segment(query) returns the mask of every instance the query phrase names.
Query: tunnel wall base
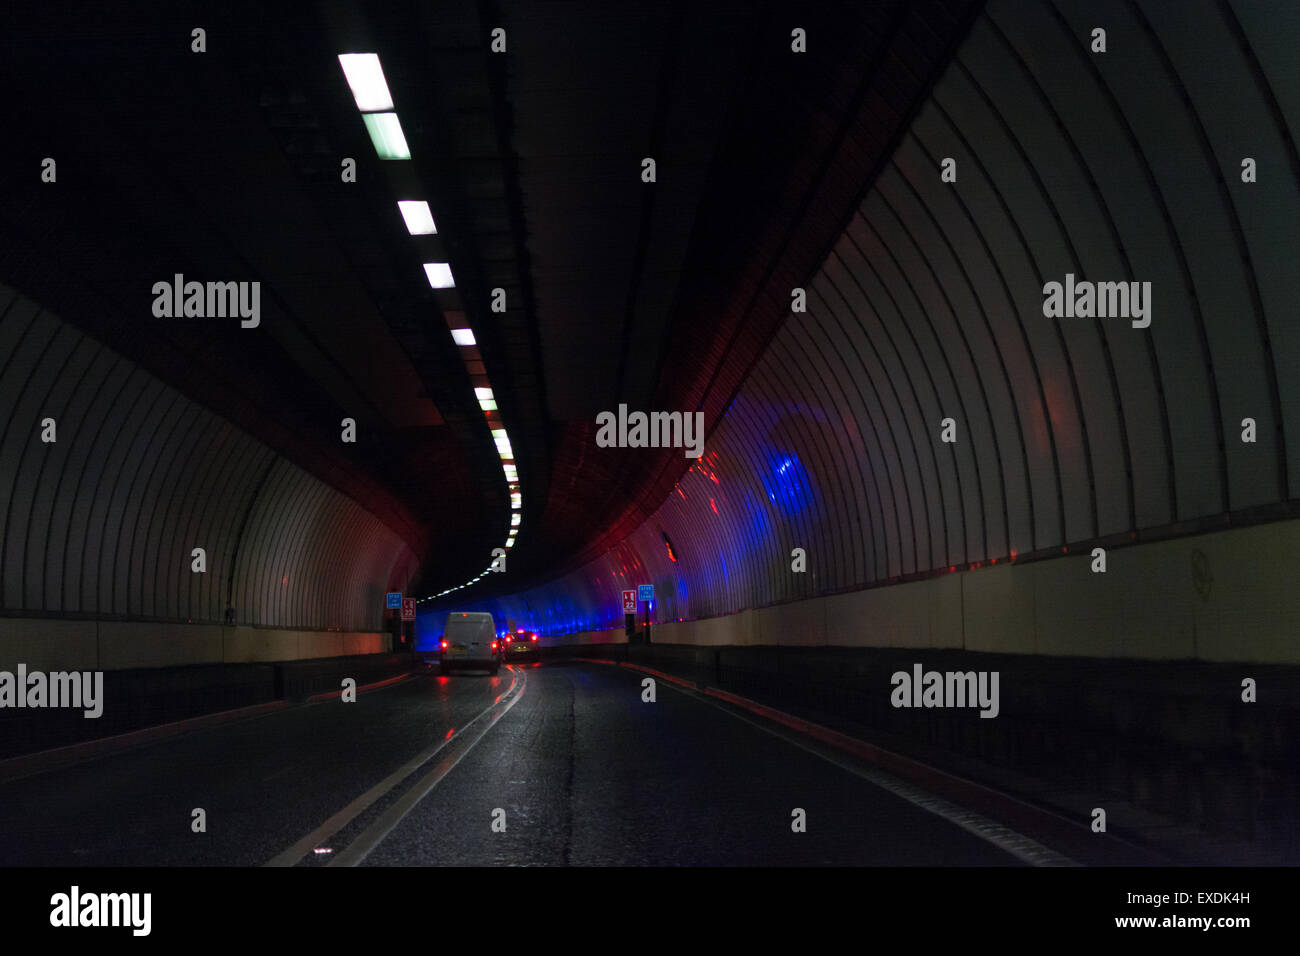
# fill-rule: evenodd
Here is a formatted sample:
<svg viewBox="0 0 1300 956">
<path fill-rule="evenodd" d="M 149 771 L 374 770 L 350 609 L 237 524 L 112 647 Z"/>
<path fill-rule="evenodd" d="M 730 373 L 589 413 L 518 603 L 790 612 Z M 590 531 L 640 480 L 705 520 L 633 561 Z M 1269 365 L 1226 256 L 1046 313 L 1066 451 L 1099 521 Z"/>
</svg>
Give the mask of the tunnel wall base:
<svg viewBox="0 0 1300 956">
<path fill-rule="evenodd" d="M 1300 567 L 1300 521 L 1288 520 L 1153 542 L 1106 548 L 1104 572 L 1094 572 L 1092 549 L 1031 561 L 1003 562 L 909 582 L 798 600 L 690 621 L 654 623 L 655 639 L 668 643 L 699 644 L 946 648 L 986 652 L 1150 660 L 1195 660 L 1300 664 L 1300 645 L 1295 626 L 1300 619 L 1300 590 L 1295 583 L 1295 568 Z M 582 640 L 573 634 L 549 637 L 553 643 Z"/>
<path fill-rule="evenodd" d="M 87 720 L 82 709 L 20 709 L 6 707 L 0 711 L 0 760 L 91 740 L 100 739 L 201 716 L 278 701 L 301 702 L 311 696 L 340 690 L 343 678 L 352 678 L 359 688 L 409 672 L 413 664 L 410 654 L 379 653 L 296 660 L 201 664 L 188 666 L 117 669 L 103 674 L 101 716 Z M 0 765 L 0 780 L 5 771 Z"/>
<path fill-rule="evenodd" d="M 194 624 L 0 617 L 0 670 L 12 671 L 20 661 L 30 670 L 113 670 L 207 664 L 295 660 L 390 652 L 392 637 L 385 633 L 345 631 L 321 631 Z"/>
</svg>

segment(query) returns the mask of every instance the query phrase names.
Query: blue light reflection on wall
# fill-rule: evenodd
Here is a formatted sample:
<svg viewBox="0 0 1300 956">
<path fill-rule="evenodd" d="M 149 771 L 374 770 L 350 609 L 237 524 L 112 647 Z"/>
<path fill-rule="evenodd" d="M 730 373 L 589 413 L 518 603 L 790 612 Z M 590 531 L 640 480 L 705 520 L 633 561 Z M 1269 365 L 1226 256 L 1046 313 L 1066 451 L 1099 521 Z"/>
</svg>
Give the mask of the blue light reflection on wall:
<svg viewBox="0 0 1300 956">
<path fill-rule="evenodd" d="M 770 459 L 770 467 L 762 473 L 762 482 L 770 502 L 780 508 L 786 514 L 791 516 L 803 511 L 810 503 L 810 484 L 807 472 L 799 458 L 794 452 L 787 452 Z"/>
<path fill-rule="evenodd" d="M 448 611 L 487 610 L 497 619 L 498 628 L 524 626 L 545 636 L 623 628 L 621 589 L 652 583 L 657 591 L 651 618 L 659 623 L 708 617 L 795 596 L 789 586 L 789 575 L 777 573 L 797 536 L 800 546 L 816 548 L 820 541 L 804 542 L 807 519 L 820 520 L 821 499 L 792 437 L 819 425 L 823 417 L 812 408 L 795 414 L 789 401 L 770 402 L 743 397 L 733 405 L 731 434 L 711 437 L 704 458 L 686 473 L 650 520 L 605 555 L 556 581 L 507 597 L 452 604 L 431 611 L 432 627 L 419 629 L 418 649 L 433 648 Z M 671 538 L 677 562 L 670 561 L 663 536 Z"/>
</svg>

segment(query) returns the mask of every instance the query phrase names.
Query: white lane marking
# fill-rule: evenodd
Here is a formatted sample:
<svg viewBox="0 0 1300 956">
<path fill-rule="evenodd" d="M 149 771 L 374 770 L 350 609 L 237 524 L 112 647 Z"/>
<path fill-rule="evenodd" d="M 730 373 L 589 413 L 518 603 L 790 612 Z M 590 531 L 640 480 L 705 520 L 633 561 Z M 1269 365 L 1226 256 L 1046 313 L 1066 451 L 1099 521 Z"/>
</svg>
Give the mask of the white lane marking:
<svg viewBox="0 0 1300 956">
<path fill-rule="evenodd" d="M 973 810 L 969 810 L 902 780 L 889 773 L 872 768 L 859 767 L 836 756 L 811 747 L 791 732 L 763 725 L 707 696 L 669 682 L 668 686 L 682 694 L 707 704 L 871 783 L 973 834 L 1029 865 L 1073 867 L 1080 865 L 1070 858 Z"/>
<path fill-rule="evenodd" d="M 514 671 L 517 681 L 508 692 L 448 742 L 460 741 L 459 749 L 445 757 L 437 766 L 406 792 L 354 839 L 343 852 L 334 857 L 327 866 L 358 866 L 413 809 L 447 776 L 484 736 L 521 698 L 526 686 L 526 675 L 522 670 Z M 465 733 L 490 711 L 488 721 L 470 733 Z"/>
<path fill-rule="evenodd" d="M 306 855 L 344 827 L 353 819 L 418 770 L 455 741 L 467 730 L 493 709 L 502 698 L 498 697 L 459 731 L 451 737 L 440 741 L 421 752 L 397 770 L 333 815 L 312 831 L 263 865 L 267 867 L 292 867 Z M 512 669 L 512 683 L 507 695 L 513 692 L 523 678 L 520 673 Z"/>
</svg>

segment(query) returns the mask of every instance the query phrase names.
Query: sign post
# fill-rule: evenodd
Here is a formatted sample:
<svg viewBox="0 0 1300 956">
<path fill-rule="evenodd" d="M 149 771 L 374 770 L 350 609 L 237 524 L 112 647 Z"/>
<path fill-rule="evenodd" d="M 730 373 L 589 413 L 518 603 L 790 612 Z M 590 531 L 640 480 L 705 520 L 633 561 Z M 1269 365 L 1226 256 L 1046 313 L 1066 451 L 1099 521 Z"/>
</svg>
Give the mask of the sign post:
<svg viewBox="0 0 1300 956">
<path fill-rule="evenodd" d="M 630 644 L 636 640 L 636 625 L 637 593 L 636 589 L 623 589 L 621 593 L 624 618 L 625 633 Z"/>
<path fill-rule="evenodd" d="M 399 615 L 387 615 L 388 628 L 393 642 L 392 650 L 397 651 L 397 645 L 406 643 L 402 621 Z M 385 606 L 386 612 L 390 611 L 399 610 L 403 607 L 403 592 L 387 592 Z"/>
<path fill-rule="evenodd" d="M 637 596 L 640 601 L 644 602 L 645 613 L 644 622 L 644 643 L 650 643 L 650 604 L 654 599 L 654 589 L 652 584 L 640 584 L 637 589 Z"/>
</svg>

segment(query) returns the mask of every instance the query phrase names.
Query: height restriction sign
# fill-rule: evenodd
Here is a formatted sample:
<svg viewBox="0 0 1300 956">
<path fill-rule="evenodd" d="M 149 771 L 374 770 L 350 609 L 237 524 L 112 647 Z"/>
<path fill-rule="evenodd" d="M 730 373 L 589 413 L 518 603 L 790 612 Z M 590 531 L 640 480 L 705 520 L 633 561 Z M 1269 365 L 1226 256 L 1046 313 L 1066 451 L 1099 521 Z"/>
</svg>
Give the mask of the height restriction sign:
<svg viewBox="0 0 1300 956">
<path fill-rule="evenodd" d="M 637 591 L 630 589 L 624 589 L 622 593 L 623 610 L 625 614 L 635 614 L 637 609 L 636 607 L 637 601 Z"/>
</svg>

